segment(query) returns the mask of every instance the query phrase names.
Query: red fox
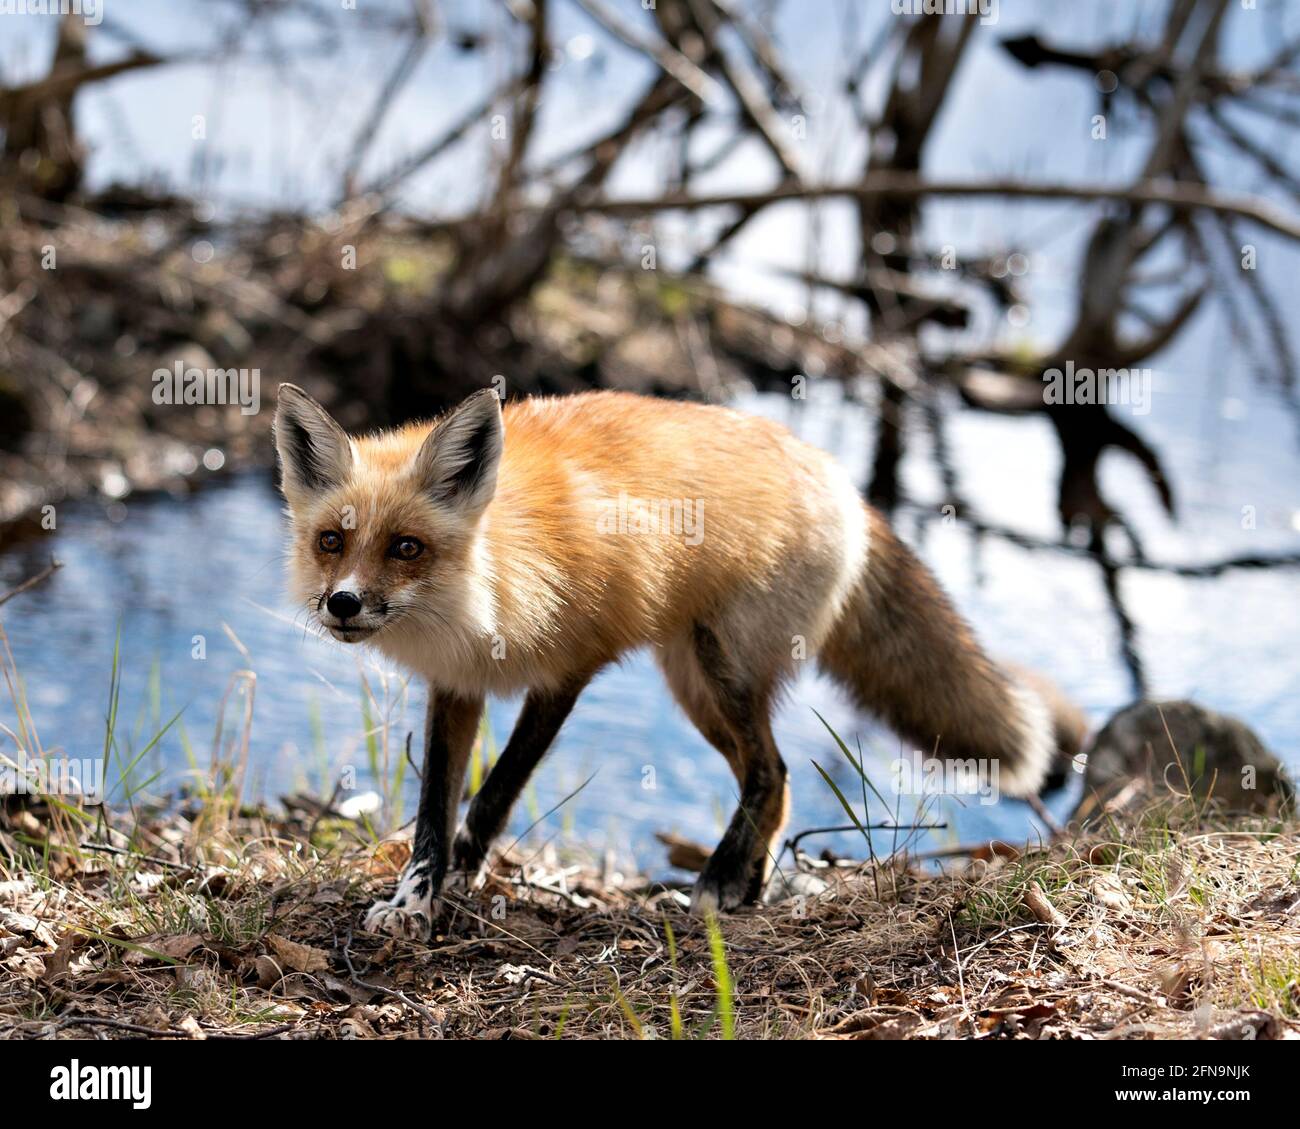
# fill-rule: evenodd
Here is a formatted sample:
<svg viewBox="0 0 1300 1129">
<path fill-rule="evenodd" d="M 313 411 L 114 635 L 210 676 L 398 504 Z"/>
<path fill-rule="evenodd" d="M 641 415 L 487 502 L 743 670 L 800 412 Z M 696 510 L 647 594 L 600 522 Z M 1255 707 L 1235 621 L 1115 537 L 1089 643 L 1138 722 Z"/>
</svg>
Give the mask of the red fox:
<svg viewBox="0 0 1300 1129">
<path fill-rule="evenodd" d="M 369 930 L 417 939 L 427 936 L 448 867 L 475 872 L 584 687 L 600 670 L 635 648 L 650 646 L 678 703 L 703 736 L 725 757 L 738 781 L 739 807 L 693 889 L 693 910 L 730 910 L 758 898 L 788 815 L 786 772 L 769 721 L 780 690 L 806 656 L 924 753 L 997 764 L 1001 786 L 1014 795 L 1035 791 L 1057 754 L 1074 755 L 1082 736 L 1082 715 L 1052 691 L 990 662 L 926 568 L 896 537 L 833 459 L 775 423 L 727 408 L 604 391 L 502 404 L 493 390 L 476 393 L 436 422 L 413 424 L 380 435 L 352 438 L 303 390 L 285 383 L 279 389 L 275 437 L 292 530 L 290 569 L 295 596 L 314 620 L 342 643 L 367 642 L 429 682 L 425 756 L 412 856 L 391 899 L 374 904 L 364 921 Z M 456 832 L 457 803 L 487 694 L 526 693 L 516 728 Z"/>
</svg>

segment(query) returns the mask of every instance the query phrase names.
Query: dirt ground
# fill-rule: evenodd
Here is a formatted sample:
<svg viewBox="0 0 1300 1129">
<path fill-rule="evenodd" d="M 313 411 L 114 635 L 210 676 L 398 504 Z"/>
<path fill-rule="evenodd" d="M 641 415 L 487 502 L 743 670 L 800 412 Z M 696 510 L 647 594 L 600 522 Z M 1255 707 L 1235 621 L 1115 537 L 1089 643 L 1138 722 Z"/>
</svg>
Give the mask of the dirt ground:
<svg viewBox="0 0 1300 1129">
<path fill-rule="evenodd" d="M 707 922 L 686 913 L 684 888 L 592 866 L 550 848 L 498 859 L 481 889 L 450 894 L 448 915 L 429 945 L 370 936 L 359 927 L 366 904 L 391 885 L 410 848 L 400 840 L 367 843 L 353 826 L 246 815 L 216 834 L 201 816 L 138 824 L 130 837 L 35 808 L 9 809 L 0 828 L 0 1037 L 343 1038 L 568 1038 L 1103 1039 L 1300 1037 L 1300 829 L 1295 825 L 1150 813 L 1125 826 L 1023 852 L 1004 845 L 978 847 L 941 874 L 902 859 L 870 865 L 801 858 L 829 888 Z"/>
</svg>

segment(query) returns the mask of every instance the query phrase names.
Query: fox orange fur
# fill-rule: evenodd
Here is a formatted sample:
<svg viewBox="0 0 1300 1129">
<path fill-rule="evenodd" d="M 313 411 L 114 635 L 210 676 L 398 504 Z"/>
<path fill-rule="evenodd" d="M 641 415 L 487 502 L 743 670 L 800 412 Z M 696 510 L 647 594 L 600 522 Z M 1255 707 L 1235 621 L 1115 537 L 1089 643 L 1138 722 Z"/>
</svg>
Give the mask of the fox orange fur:
<svg viewBox="0 0 1300 1129">
<path fill-rule="evenodd" d="M 805 655 L 926 754 L 996 763 L 1008 792 L 1036 790 L 1055 755 L 1076 752 L 1084 728 L 1079 714 L 1056 694 L 989 661 L 929 573 L 829 456 L 772 422 L 720 407 L 605 392 L 501 404 L 493 391 L 478 392 L 440 420 L 350 439 L 316 402 L 293 385 L 280 386 L 275 436 L 292 524 L 291 575 L 296 596 L 327 631 L 346 643 L 366 641 L 428 681 L 430 687 L 422 791 L 412 857 L 393 897 L 371 907 L 367 928 L 412 938 L 427 934 L 449 865 L 474 872 L 581 691 L 597 672 L 634 648 L 651 647 L 677 701 L 697 728 L 724 755 L 739 781 L 740 806 L 695 886 L 693 907 L 730 909 L 758 897 L 787 815 L 786 771 L 769 728 L 774 701 Z M 455 834 L 464 773 L 486 695 L 527 692 L 517 727 Z"/>
</svg>

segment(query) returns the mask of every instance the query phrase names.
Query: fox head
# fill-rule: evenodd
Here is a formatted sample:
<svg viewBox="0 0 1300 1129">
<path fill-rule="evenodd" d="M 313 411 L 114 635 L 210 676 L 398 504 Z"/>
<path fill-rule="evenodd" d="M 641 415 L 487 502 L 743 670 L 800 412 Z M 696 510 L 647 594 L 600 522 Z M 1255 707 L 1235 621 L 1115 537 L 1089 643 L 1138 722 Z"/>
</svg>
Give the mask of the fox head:
<svg viewBox="0 0 1300 1129">
<path fill-rule="evenodd" d="M 483 602 L 483 579 L 476 560 L 482 518 L 495 493 L 503 446 L 503 428 L 499 398 L 490 390 L 474 394 L 430 428 L 426 423 L 370 437 L 350 438 L 316 401 L 293 384 L 280 384 L 274 431 L 283 491 L 292 523 L 290 574 L 294 594 L 308 614 L 338 640 L 352 644 L 378 635 L 380 643 L 405 627 L 461 631 Z"/>
</svg>

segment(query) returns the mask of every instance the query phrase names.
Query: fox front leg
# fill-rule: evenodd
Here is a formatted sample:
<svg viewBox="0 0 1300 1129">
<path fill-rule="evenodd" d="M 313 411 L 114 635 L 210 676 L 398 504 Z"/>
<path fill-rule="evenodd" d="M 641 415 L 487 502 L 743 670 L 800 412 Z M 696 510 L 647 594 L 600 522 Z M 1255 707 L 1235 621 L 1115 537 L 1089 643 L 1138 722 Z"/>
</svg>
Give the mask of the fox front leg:
<svg viewBox="0 0 1300 1129">
<path fill-rule="evenodd" d="M 447 869 L 451 838 L 467 765 L 484 704 L 483 696 L 465 698 L 431 688 L 426 723 L 426 738 L 421 791 L 411 858 L 391 899 L 378 901 L 367 912 L 363 925 L 368 931 L 414 940 L 428 939 L 435 916 L 435 907 Z"/>
<path fill-rule="evenodd" d="M 506 825 L 511 809 L 536 767 L 551 745 L 591 675 L 585 672 L 568 680 L 560 689 L 529 691 L 513 731 L 501 755 L 470 804 L 464 825 L 455 838 L 452 851 L 454 867 L 465 872 L 471 883 L 483 864 L 489 847 Z"/>
</svg>

